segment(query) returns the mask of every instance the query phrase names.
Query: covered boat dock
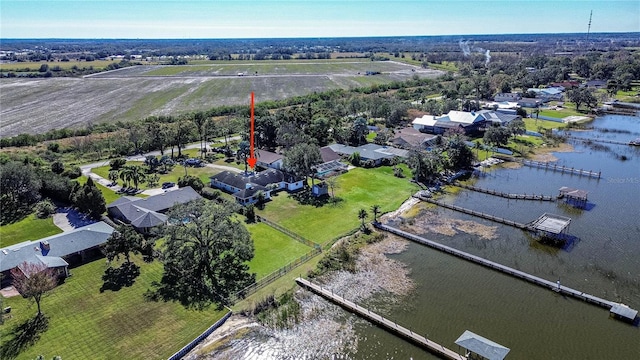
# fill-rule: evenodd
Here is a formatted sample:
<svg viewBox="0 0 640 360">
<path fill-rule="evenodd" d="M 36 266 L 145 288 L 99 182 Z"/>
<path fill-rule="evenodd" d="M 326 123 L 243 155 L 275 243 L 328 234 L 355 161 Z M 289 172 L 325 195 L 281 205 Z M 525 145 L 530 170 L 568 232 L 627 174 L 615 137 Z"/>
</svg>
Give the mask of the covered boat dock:
<svg viewBox="0 0 640 360">
<path fill-rule="evenodd" d="M 465 356 L 468 359 L 478 359 L 499 360 L 503 360 L 510 351 L 510 349 L 472 332 L 467 329 L 454 343 L 467 350 Z"/>
<path fill-rule="evenodd" d="M 567 204 L 569 204 L 575 207 L 581 208 L 585 208 L 587 204 L 587 200 L 588 192 L 584 190 L 576 189 L 562 186 L 559 190 L 559 194 L 558 197 L 559 199 L 563 198 Z"/>
</svg>

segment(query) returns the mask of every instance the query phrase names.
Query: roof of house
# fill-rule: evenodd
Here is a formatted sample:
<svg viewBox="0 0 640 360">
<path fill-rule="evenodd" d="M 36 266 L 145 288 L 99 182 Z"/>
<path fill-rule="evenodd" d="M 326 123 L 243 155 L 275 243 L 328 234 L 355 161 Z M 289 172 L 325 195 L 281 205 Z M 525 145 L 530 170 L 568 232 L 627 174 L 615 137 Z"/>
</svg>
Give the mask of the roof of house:
<svg viewBox="0 0 640 360">
<path fill-rule="evenodd" d="M 431 115 L 424 115 L 423 117 L 417 118 L 413 120 L 412 124 L 416 125 L 429 126 L 434 126 L 436 121 L 436 120 L 435 116 Z"/>
<path fill-rule="evenodd" d="M 93 224 L 82 227 L 63 233 L 32 241 L 27 241 L 0 249 L 0 271 L 5 271 L 13 268 L 24 262 L 43 262 L 35 257 L 38 255 L 45 257 L 63 257 L 78 252 L 95 247 L 104 243 L 114 230 L 111 226 L 103 222 L 98 222 Z M 48 250 L 46 245 L 48 242 Z"/>
<path fill-rule="evenodd" d="M 384 158 L 391 158 L 397 156 L 404 157 L 408 156 L 408 151 L 391 147 L 383 146 L 375 144 L 367 144 L 355 147 L 339 144 L 333 144 L 328 146 L 336 152 L 341 154 L 350 155 L 357 151 L 362 159 L 378 160 Z"/>
<path fill-rule="evenodd" d="M 260 185 L 252 184 L 250 188 L 246 188 L 239 191 L 233 194 L 234 197 L 241 199 L 248 199 L 254 196 L 260 191 L 265 192 L 269 190 L 265 187 Z"/>
<path fill-rule="evenodd" d="M 283 155 L 268 151 L 264 150 L 260 150 L 258 151 L 257 152 L 257 161 L 267 164 L 272 164 L 278 161 L 283 159 L 284 157 Z"/>
<path fill-rule="evenodd" d="M 292 175 L 277 169 L 270 168 L 264 171 L 248 176 L 244 176 L 241 174 L 228 171 L 224 171 L 218 174 L 212 176 L 209 178 L 219 182 L 240 190 L 244 190 L 249 186 L 253 186 L 253 185 L 265 187 L 271 184 L 279 183 L 283 182 L 288 183 L 292 183 L 302 180 Z"/>
<path fill-rule="evenodd" d="M 490 121 L 494 123 L 506 124 L 516 119 L 520 118 L 520 116 L 515 114 L 509 114 L 496 111 L 482 110 L 480 112 L 487 121 Z"/>
<path fill-rule="evenodd" d="M 163 214 L 151 211 L 149 211 L 134 219 L 130 221 L 132 226 L 139 228 L 149 228 L 157 226 L 164 224 L 167 220 L 168 216 Z"/>
<path fill-rule="evenodd" d="M 445 116 L 438 119 L 438 121 L 442 120 L 445 121 L 450 121 L 455 123 L 459 123 L 468 125 L 486 120 L 477 112 L 468 112 L 452 110 Z"/>
<path fill-rule="evenodd" d="M 494 97 L 503 98 L 516 99 L 516 100 L 521 98 L 521 95 L 518 93 L 499 93 L 494 96 Z"/>
<path fill-rule="evenodd" d="M 449 119 L 445 117 L 446 118 L 441 118 L 437 121 L 435 126 L 448 129 L 452 129 L 456 128 L 463 127 L 466 125 L 468 126 L 470 124 L 467 124 L 455 122 L 450 121 Z"/>
<path fill-rule="evenodd" d="M 224 171 L 210 177 L 211 179 L 230 186 L 239 189 L 245 188 L 246 184 L 246 178 L 242 174 L 228 171 Z"/>
<path fill-rule="evenodd" d="M 323 146 L 325 147 L 320 148 L 320 153 L 324 164 L 332 161 L 341 159 L 341 156 L 333 150 L 328 146 Z"/>
<path fill-rule="evenodd" d="M 429 141 L 437 137 L 436 135 L 426 134 L 419 131 L 414 128 L 411 127 L 407 128 L 403 128 L 396 132 L 393 139 L 390 141 L 395 145 L 401 146 L 416 147 L 421 147 L 424 143 Z"/>
<path fill-rule="evenodd" d="M 534 107 L 539 105 L 542 103 L 539 99 L 531 98 L 524 98 L 518 101 L 518 105 L 525 107 L 534 106 Z"/>
</svg>

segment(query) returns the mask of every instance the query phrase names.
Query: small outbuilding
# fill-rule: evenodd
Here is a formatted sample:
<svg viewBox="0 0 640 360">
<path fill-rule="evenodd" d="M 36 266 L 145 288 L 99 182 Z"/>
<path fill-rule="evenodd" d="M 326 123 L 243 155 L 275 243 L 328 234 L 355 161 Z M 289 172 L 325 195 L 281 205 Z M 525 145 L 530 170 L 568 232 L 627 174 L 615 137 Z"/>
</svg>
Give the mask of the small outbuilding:
<svg viewBox="0 0 640 360">
<path fill-rule="evenodd" d="M 476 359 L 503 360 L 510 351 L 510 349 L 472 332 L 467 330 L 454 342 L 459 346 L 467 350 L 465 356 L 469 359 Z"/>
</svg>

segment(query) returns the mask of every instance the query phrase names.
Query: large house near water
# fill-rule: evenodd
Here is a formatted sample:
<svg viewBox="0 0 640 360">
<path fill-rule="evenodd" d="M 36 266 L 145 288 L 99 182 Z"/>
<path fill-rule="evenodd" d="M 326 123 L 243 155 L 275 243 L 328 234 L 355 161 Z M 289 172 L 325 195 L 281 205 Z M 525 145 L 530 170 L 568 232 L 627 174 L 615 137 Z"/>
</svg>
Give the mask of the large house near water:
<svg viewBox="0 0 640 360">
<path fill-rule="evenodd" d="M 186 203 L 190 201 L 202 198 L 192 187 L 184 187 L 176 190 L 169 191 L 146 198 L 124 196 L 107 205 L 107 210 L 110 217 L 131 225 L 138 231 L 144 234 L 148 233 L 154 227 L 163 225 L 167 222 L 168 218 L 164 213 L 174 205 Z"/>
<path fill-rule="evenodd" d="M 270 199 L 272 191 L 285 190 L 289 192 L 296 191 L 304 187 L 304 180 L 293 176 L 277 169 L 270 168 L 266 170 L 255 174 L 247 175 L 240 173 L 225 171 L 210 177 L 210 183 L 211 187 L 220 189 L 232 194 L 238 203 L 242 205 L 254 204 L 260 200 L 261 195 L 264 201 Z"/>
<path fill-rule="evenodd" d="M 103 222 L 98 222 L 89 225 L 38 240 L 27 241 L 0 249 L 0 271 L 3 285 L 11 281 L 10 271 L 25 262 L 29 263 L 42 264 L 49 268 L 55 269 L 60 277 L 65 277 L 69 275 L 68 266 L 82 263 L 86 260 L 100 255 L 100 246 L 106 242 L 114 230 L 111 226 Z"/>
</svg>

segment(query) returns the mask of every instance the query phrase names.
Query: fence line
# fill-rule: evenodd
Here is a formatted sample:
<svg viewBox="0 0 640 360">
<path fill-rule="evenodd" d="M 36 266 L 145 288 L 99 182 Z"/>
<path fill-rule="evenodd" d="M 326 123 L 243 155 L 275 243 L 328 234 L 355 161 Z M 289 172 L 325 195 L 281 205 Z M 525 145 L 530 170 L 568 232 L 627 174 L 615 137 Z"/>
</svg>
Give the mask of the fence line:
<svg viewBox="0 0 640 360">
<path fill-rule="evenodd" d="M 261 289 L 283 276 L 323 251 L 319 246 L 314 249 L 284 266 L 264 277 L 258 281 L 252 284 L 232 295 L 230 302 L 234 303 L 241 299 L 251 295 Z"/>
<path fill-rule="evenodd" d="M 224 316 L 208 328 L 201 334 L 193 340 L 178 351 L 169 357 L 168 360 L 179 360 L 189 352 L 199 343 L 208 336 L 225 322 L 232 315 L 232 311 L 228 311 Z"/>
<path fill-rule="evenodd" d="M 308 246 L 321 249 L 321 245 L 317 243 L 311 241 L 279 225 L 278 224 L 256 214 L 256 219 L 289 236 L 295 240 L 300 242 Z"/>
</svg>

